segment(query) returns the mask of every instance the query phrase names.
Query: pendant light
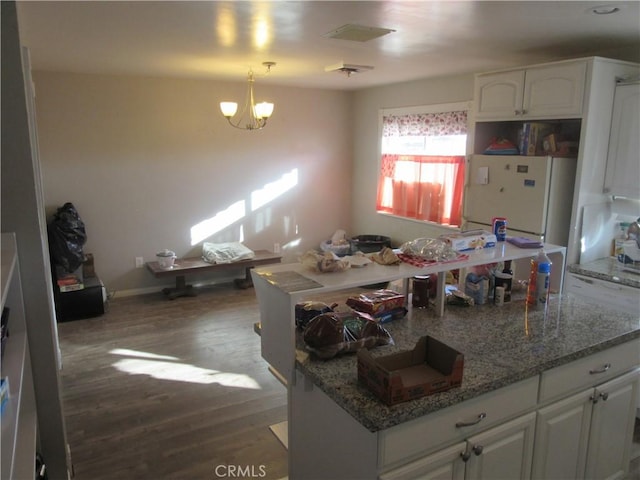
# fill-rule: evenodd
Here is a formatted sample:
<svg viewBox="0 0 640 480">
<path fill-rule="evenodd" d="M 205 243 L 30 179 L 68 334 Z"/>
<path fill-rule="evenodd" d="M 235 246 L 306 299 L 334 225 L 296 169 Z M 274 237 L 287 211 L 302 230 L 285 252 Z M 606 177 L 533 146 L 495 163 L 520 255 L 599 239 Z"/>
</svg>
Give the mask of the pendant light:
<svg viewBox="0 0 640 480">
<path fill-rule="evenodd" d="M 232 127 L 249 131 L 262 129 L 266 125 L 268 118 L 272 115 L 274 108 L 274 104 L 267 102 L 255 103 L 254 94 L 254 88 L 255 78 L 251 68 L 248 73 L 248 90 L 244 106 L 237 117 L 238 105 L 236 102 L 220 102 L 220 108 L 222 113 Z M 275 66 L 275 62 L 263 62 L 263 66 L 265 66 L 268 74 L 273 66 Z"/>
</svg>

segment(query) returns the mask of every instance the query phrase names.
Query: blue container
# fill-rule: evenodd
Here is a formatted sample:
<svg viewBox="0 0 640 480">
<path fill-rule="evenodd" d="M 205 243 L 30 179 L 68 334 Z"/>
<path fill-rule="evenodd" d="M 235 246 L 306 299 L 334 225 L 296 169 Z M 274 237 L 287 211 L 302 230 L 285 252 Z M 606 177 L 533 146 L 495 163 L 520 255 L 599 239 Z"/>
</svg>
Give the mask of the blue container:
<svg viewBox="0 0 640 480">
<path fill-rule="evenodd" d="M 507 223 L 506 219 L 495 219 L 493 227 L 493 232 L 496 236 L 497 241 L 506 241 Z"/>
</svg>

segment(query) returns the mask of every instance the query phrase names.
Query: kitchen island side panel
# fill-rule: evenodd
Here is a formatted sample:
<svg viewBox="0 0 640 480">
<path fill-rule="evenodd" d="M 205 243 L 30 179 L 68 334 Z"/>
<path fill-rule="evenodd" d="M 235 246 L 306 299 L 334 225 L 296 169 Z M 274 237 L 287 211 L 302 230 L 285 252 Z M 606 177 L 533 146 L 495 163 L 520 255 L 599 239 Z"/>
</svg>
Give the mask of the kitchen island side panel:
<svg viewBox="0 0 640 480">
<path fill-rule="evenodd" d="M 343 409 L 300 371 L 295 371 L 296 379 L 291 386 L 289 394 L 290 415 L 289 428 L 289 478 L 304 480 L 365 480 L 377 478 L 378 434 L 368 430 Z"/>
<path fill-rule="evenodd" d="M 295 336 L 294 309 L 295 302 L 289 294 L 269 282 L 252 270 L 251 274 L 260 310 L 260 336 L 262 356 L 277 373 L 288 382 L 291 380 L 295 367 Z"/>
</svg>

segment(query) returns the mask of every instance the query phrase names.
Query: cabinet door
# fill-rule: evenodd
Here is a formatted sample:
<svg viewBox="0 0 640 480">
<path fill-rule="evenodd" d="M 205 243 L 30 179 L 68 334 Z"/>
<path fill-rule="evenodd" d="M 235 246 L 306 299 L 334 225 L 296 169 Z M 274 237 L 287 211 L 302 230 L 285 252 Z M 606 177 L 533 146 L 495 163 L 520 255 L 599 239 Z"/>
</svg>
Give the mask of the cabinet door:
<svg viewBox="0 0 640 480">
<path fill-rule="evenodd" d="M 532 68 L 526 71 L 522 111 L 523 117 L 534 118 L 560 118 L 579 117 L 582 112 L 582 108 L 586 74 L 586 62 L 578 62 L 574 63 Z"/>
<path fill-rule="evenodd" d="M 524 79 L 524 70 L 518 70 L 501 73 L 481 75 L 476 78 L 474 99 L 476 103 L 476 119 L 513 118 L 521 112 L 523 95 Z"/>
<path fill-rule="evenodd" d="M 584 478 L 584 467 L 587 453 L 589 428 L 591 420 L 592 404 L 590 398 L 594 392 L 592 388 L 539 410 L 536 425 L 536 438 L 534 452 L 532 478 L 541 480 L 548 479 L 573 479 Z"/>
<path fill-rule="evenodd" d="M 465 480 L 496 479 L 524 480 L 530 478 L 534 443 L 535 413 L 530 413 L 476 436 L 469 438 L 468 445 L 472 454 L 467 464 Z"/>
<path fill-rule="evenodd" d="M 622 478 L 628 469 L 633 432 L 638 384 L 640 376 L 640 368 L 595 388 L 594 398 L 596 402 L 593 407 L 593 411 L 586 467 L 585 478 L 611 479 Z"/>
<path fill-rule="evenodd" d="M 380 480 L 465 480 L 465 464 L 460 456 L 465 452 L 466 443 L 462 442 L 416 461 L 391 471 L 380 476 Z"/>
<path fill-rule="evenodd" d="M 637 134 L 640 130 L 640 84 L 617 86 L 616 88 L 605 179 L 605 192 L 614 195 L 627 196 L 633 198 L 640 198 L 640 135 Z"/>
</svg>

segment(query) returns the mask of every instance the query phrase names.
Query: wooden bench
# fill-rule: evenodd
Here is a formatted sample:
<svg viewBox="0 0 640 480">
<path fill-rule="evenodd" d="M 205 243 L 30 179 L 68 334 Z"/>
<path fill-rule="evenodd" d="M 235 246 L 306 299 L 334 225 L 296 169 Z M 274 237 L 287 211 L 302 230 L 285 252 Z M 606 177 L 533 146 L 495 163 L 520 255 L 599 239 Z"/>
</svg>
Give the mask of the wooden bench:
<svg viewBox="0 0 640 480">
<path fill-rule="evenodd" d="M 154 261 L 146 263 L 148 270 L 157 278 L 175 277 L 176 284 L 174 288 L 167 288 L 163 289 L 163 293 L 171 300 L 181 296 L 195 296 L 196 293 L 192 285 L 186 285 L 186 275 L 212 271 L 217 271 L 221 269 L 245 268 L 245 278 L 234 280 L 235 285 L 239 288 L 249 288 L 253 286 L 250 270 L 257 266 L 276 263 L 280 263 L 282 256 L 265 250 L 255 250 L 255 258 L 228 263 L 218 263 L 214 264 L 206 262 L 200 257 L 184 258 L 176 260 L 173 267 L 169 269 L 160 267 L 159 263 Z"/>
</svg>

